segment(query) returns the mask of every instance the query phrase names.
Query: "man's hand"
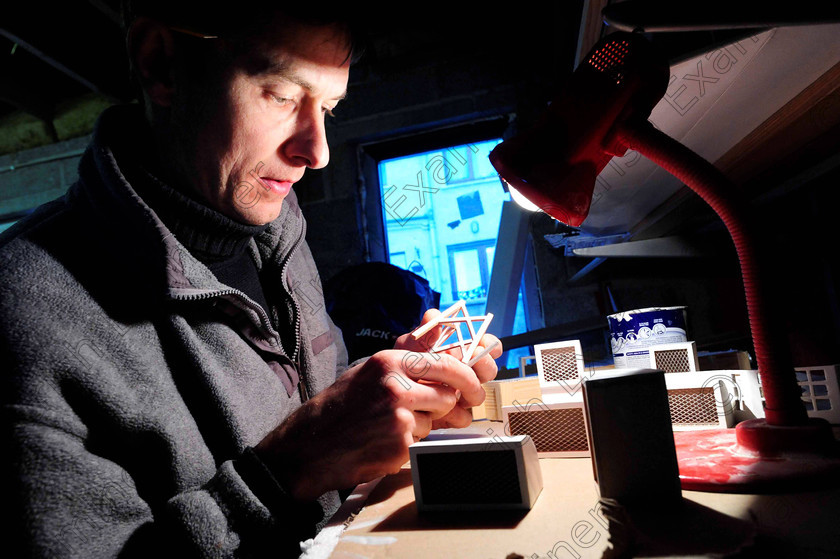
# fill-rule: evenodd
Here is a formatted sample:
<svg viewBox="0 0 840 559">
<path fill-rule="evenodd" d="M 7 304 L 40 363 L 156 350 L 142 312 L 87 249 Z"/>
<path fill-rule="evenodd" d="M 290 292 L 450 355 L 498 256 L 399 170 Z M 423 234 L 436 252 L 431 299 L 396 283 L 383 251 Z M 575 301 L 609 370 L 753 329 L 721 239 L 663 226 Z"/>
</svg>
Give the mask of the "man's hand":
<svg viewBox="0 0 840 559">
<path fill-rule="evenodd" d="M 503 349 L 497 337 L 486 333 L 479 341 L 479 346 L 475 352 L 475 356 L 484 349 L 495 345 L 491 351 L 473 364 L 472 369 L 481 385 L 494 379 L 499 369 L 494 361 L 502 354 Z M 437 326 L 418 339 L 415 339 L 411 333 L 403 335 L 397 339 L 395 348 L 409 350 L 425 356 L 426 359 L 433 360 L 443 355 L 448 354 L 458 359 L 462 357 L 460 348 L 453 348 L 439 354 L 433 354 L 423 353 L 429 351 L 442 332 L 441 326 Z M 453 427 L 464 427 L 472 421 L 472 414 L 466 409 L 477 404 L 461 398 L 449 414 L 433 421 L 433 429 Z M 428 309 L 422 318 L 421 326 L 428 323 L 442 312 L 436 309 Z"/>
<path fill-rule="evenodd" d="M 330 387 L 306 402 L 255 447 L 255 451 L 295 499 L 310 500 L 332 489 L 343 489 L 397 471 L 408 459 L 408 446 L 429 434 L 435 421 L 445 418 L 462 426 L 470 423 L 470 412 L 456 405 L 459 395 L 464 407 L 480 404 L 486 396 L 473 369 L 450 355 L 443 354 L 435 356 L 402 350 L 387 350 L 375 354 L 362 364 L 348 370 Z"/>
<path fill-rule="evenodd" d="M 419 340 L 408 334 L 398 338 L 395 349 L 378 352 L 363 363 L 346 371 L 333 385 L 305 403 L 257 445 L 255 451 L 296 499 L 311 500 L 331 489 L 345 489 L 399 470 L 409 457 L 408 446 L 428 435 L 431 429 L 447 427 L 466 427 L 473 420 L 468 408 L 482 403 L 486 395 L 481 385 L 496 377 L 497 368 L 494 359 L 503 353 L 500 344 L 471 367 L 461 362 L 458 350 L 433 354 L 427 352 L 440 332 L 439 326 Z M 499 339 L 486 334 L 480 342 L 481 348 L 492 346 Z M 431 309 L 423 316 L 424 325 L 441 311 Z"/>
</svg>

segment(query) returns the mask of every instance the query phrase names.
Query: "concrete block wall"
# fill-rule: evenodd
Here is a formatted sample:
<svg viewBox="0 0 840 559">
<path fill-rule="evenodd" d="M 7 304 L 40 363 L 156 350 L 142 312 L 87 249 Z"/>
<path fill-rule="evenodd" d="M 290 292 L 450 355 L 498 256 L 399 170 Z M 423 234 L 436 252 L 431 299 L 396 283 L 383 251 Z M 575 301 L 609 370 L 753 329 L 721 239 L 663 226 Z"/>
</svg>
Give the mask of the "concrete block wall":
<svg viewBox="0 0 840 559">
<path fill-rule="evenodd" d="M 89 135 L 0 156 L 0 219 L 4 216 L 18 216 L 39 205 L 62 196 L 78 176 L 77 170 L 80 158 L 90 139 Z M 6 229 L 8 223 L 0 223 L 0 230 Z"/>
</svg>

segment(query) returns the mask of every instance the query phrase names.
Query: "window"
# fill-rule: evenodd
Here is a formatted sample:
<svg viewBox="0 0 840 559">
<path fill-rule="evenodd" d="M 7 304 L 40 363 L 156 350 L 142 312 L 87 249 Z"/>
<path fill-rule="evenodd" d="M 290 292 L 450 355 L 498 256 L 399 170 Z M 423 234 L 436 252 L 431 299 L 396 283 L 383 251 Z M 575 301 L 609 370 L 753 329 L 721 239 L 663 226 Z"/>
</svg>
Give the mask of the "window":
<svg viewBox="0 0 840 559">
<path fill-rule="evenodd" d="M 426 278 L 433 289 L 441 294 L 441 308 L 445 308 L 460 299 L 466 300 L 468 311 L 473 315 L 485 314 L 487 298 L 503 204 L 509 197 L 488 158 L 489 152 L 502 140 L 494 139 L 379 160 L 377 167 L 382 205 L 381 209 L 385 235 L 386 254 L 390 263 Z M 522 292 L 521 288 L 513 335 L 527 330 Z M 529 355 L 527 347 L 506 356 L 505 365 L 518 368 L 520 355 Z"/>
<path fill-rule="evenodd" d="M 469 302 L 479 299 L 486 299 L 489 285 L 496 239 L 451 245 L 447 249 L 452 290 L 451 299 L 456 300 L 463 299 Z"/>
</svg>

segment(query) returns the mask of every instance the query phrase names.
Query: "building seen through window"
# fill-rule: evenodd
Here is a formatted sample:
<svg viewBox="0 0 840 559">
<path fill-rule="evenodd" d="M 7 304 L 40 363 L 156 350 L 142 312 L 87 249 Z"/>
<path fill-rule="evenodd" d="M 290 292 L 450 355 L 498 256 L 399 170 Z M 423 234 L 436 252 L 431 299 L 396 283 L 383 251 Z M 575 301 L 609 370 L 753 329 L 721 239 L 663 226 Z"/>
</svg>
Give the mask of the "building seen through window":
<svg viewBox="0 0 840 559">
<path fill-rule="evenodd" d="M 441 309 L 460 299 L 465 300 L 470 315 L 485 315 L 487 298 L 503 203 L 510 199 L 487 155 L 501 140 L 495 139 L 380 161 L 378 168 L 381 188 L 383 216 L 390 263 L 426 278 L 433 289 L 441 294 Z M 522 293 L 520 289 L 513 335 L 527 330 Z M 506 362 L 509 367 L 518 367 L 518 354 L 528 355 L 528 348 L 518 352 L 511 352 Z"/>
</svg>

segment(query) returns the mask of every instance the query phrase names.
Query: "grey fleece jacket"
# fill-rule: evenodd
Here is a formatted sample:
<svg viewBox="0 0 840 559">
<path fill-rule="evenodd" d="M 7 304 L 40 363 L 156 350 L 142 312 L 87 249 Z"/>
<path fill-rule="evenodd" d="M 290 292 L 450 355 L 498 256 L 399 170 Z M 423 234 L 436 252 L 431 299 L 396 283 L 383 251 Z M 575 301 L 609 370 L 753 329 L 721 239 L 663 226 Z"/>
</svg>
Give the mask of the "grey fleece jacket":
<svg viewBox="0 0 840 559">
<path fill-rule="evenodd" d="M 4 535 L 1 546 L 16 549 L 11 557 L 284 557 L 300 555 L 299 542 L 314 535 L 317 523 L 329 517 L 339 504 L 336 492 L 310 504 L 294 504 L 250 449 L 310 396 L 329 386 L 347 363 L 340 333 L 326 313 L 316 268 L 305 241 L 305 223 L 293 192 L 286 198 L 281 215 L 248 247 L 257 262 L 270 308 L 264 309 L 241 292 L 220 283 L 209 270 L 180 244 L 124 178 L 112 147 L 132 133 L 129 108 L 117 107 L 104 112 L 79 168 L 79 179 L 65 196 L 43 206 L 0 236 L 0 397 L 2 401 L 3 481 Z M 285 339 L 297 340 L 296 347 L 283 349 L 278 329 L 288 329 Z"/>
</svg>

